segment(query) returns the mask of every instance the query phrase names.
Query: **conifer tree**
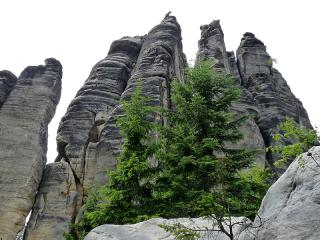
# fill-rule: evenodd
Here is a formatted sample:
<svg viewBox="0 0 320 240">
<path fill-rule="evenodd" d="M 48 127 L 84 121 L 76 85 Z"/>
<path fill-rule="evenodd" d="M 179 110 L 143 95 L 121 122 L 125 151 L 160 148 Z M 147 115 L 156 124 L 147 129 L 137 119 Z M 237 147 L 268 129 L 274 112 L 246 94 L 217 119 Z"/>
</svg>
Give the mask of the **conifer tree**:
<svg viewBox="0 0 320 240">
<path fill-rule="evenodd" d="M 83 238 L 85 233 L 97 226 L 108 223 L 118 224 L 129 223 L 133 223 L 140 220 L 143 220 L 148 213 L 149 205 L 152 198 L 151 193 L 150 178 L 154 170 L 151 166 L 148 158 L 154 154 L 155 150 L 155 145 L 149 141 L 149 134 L 155 127 L 154 123 L 146 118 L 154 112 L 153 108 L 147 105 L 148 99 L 141 94 L 142 85 L 138 84 L 130 100 L 121 102 L 123 110 L 123 115 L 116 121 L 121 131 L 124 141 L 116 169 L 108 173 L 109 177 L 109 182 L 104 186 L 92 191 L 89 195 L 84 206 L 84 213 L 79 223 L 74 226 L 79 237 Z"/>
<path fill-rule="evenodd" d="M 162 145 L 158 153 L 159 168 L 153 195 L 157 199 L 158 215 L 169 218 L 182 217 L 214 216 L 214 220 L 219 230 L 232 239 L 232 233 L 231 216 L 243 216 L 254 218 L 259 205 L 268 185 L 265 182 L 266 173 L 257 167 L 244 173 L 243 169 L 251 167 L 254 159 L 253 152 L 242 149 L 234 149 L 226 147 L 226 143 L 235 143 L 242 138 L 239 128 L 245 117 L 235 117 L 230 111 L 231 103 L 238 99 L 241 93 L 234 80 L 231 76 L 214 72 L 209 62 L 203 62 L 186 71 L 184 84 L 176 81 L 173 85 L 172 100 L 176 110 L 167 112 L 168 126 L 162 129 L 160 136 Z M 181 227 L 175 228 L 181 234 L 181 230 L 189 236 L 191 232 Z M 228 230 L 223 225 L 227 224 Z"/>
</svg>

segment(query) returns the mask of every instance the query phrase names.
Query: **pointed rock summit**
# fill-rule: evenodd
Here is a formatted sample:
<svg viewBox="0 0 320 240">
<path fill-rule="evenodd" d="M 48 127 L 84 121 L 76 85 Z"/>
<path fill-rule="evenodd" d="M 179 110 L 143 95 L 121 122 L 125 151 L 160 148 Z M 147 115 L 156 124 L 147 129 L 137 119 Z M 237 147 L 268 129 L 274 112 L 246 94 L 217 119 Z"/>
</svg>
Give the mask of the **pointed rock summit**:
<svg viewBox="0 0 320 240">
<path fill-rule="evenodd" d="M 7 83 L 0 86 L 0 92 L 6 92 L 7 96 L 0 110 L 0 160 L 1 164 L 0 173 L 0 239 L 7 240 L 15 239 L 18 232 L 23 228 L 26 218 L 30 211 L 34 202 L 46 163 L 47 142 L 48 132 L 48 125 L 55 112 L 56 106 L 59 103 L 61 88 L 62 66 L 56 59 L 47 59 L 44 65 L 28 67 L 23 71 L 17 80 L 11 72 L 1 72 L 0 77 L 0 83 Z"/>
</svg>

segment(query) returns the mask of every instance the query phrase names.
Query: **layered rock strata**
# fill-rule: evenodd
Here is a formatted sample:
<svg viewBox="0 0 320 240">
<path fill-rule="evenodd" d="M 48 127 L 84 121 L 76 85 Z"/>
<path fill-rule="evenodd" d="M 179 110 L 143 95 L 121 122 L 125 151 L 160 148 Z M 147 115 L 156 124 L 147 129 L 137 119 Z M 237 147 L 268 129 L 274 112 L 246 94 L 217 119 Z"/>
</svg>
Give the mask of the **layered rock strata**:
<svg viewBox="0 0 320 240">
<path fill-rule="evenodd" d="M 134 89 L 138 83 L 142 85 L 142 94 L 149 98 L 149 104 L 159 106 L 170 108 L 170 81 L 175 78 L 183 82 L 183 71 L 186 61 L 182 51 L 181 34 L 181 29 L 174 16 L 167 16 L 162 22 L 151 30 L 145 38 L 135 67 L 126 88 L 121 97 L 123 99 L 129 99 Z M 103 127 L 100 136 L 96 158 L 99 163 L 107 165 L 113 164 L 113 168 L 116 164 L 115 157 L 111 163 L 109 156 L 116 155 L 120 152 L 121 142 L 121 137 L 115 121 L 116 117 L 121 114 L 121 106 L 115 109 L 113 114 Z M 105 171 L 101 172 L 97 172 L 97 177 L 102 180 L 105 175 Z M 155 116 L 154 120 L 162 124 L 161 119 Z"/>
<path fill-rule="evenodd" d="M 162 22 L 151 30 L 146 36 L 130 38 L 126 37 L 116 41 L 111 46 L 108 56 L 94 66 L 89 77 L 70 105 L 60 124 L 57 139 L 59 155 L 55 164 L 68 164 L 69 167 L 55 173 L 58 177 L 55 181 L 51 169 L 56 169 L 54 164 L 49 166 L 45 174 L 26 235 L 30 239 L 40 239 L 46 233 L 59 236 L 64 232 L 69 231 L 65 221 L 76 222 L 80 215 L 80 208 L 89 189 L 96 184 L 102 184 L 106 182 L 106 172 L 115 168 L 122 141 L 116 122 L 117 117 L 122 114 L 120 99 L 128 99 L 139 82 L 142 86 L 142 93 L 151 99 L 148 104 L 170 108 L 170 81 L 175 78 L 183 82 L 183 71 L 186 61 L 182 51 L 181 30 L 175 18 L 168 15 Z M 270 64 L 270 58 L 263 43 L 250 33 L 245 33 L 237 53 L 237 58 L 233 53 L 226 50 L 223 31 L 218 20 L 201 27 L 202 32 L 196 61 L 209 60 L 213 62 L 213 66 L 218 72 L 232 74 L 238 81 L 239 85 L 243 92 L 241 99 L 231 107 L 236 116 L 248 115 L 249 117 L 241 128 L 244 138 L 236 144 L 230 145 L 231 148 L 244 148 L 261 151 L 256 155 L 256 162 L 264 167 L 266 160 L 272 165 L 272 158 L 265 155 L 265 148 L 270 142 L 272 132 L 277 130 L 277 125 L 288 116 L 292 116 L 299 123 L 311 127 L 306 113 L 301 104 L 294 96 L 282 77 Z M 45 195 L 49 193 L 49 189 L 63 189 L 64 182 L 71 182 L 73 186 L 62 195 L 56 190 L 51 193 L 51 197 L 47 201 L 43 200 Z M 295 107 L 289 107 L 279 112 L 278 105 L 284 103 Z M 154 116 L 154 121 L 164 124 L 160 116 Z M 257 77 L 265 76 L 263 84 Z M 271 123 L 265 124 L 265 119 L 271 118 Z M 50 225 L 57 224 L 56 228 L 45 228 Z M 72 178 L 65 173 L 72 171 Z M 272 121 L 276 116 L 280 121 Z M 66 205 L 59 204 L 65 200 Z"/>
<path fill-rule="evenodd" d="M 241 149 L 249 149 L 256 152 L 255 159 L 255 163 L 261 166 L 265 166 L 266 157 L 265 154 L 265 146 L 264 141 L 258 126 L 255 121 L 258 115 L 258 110 L 252 103 L 250 93 L 240 85 L 241 82 L 235 56 L 233 52 L 227 52 L 225 45 L 223 32 L 219 20 L 214 20 L 208 25 L 204 25 L 200 27 L 201 31 L 201 38 L 198 43 L 199 49 L 197 55 L 197 61 L 210 61 L 213 65 L 213 67 L 217 72 L 227 74 L 232 74 L 238 82 L 242 92 L 241 100 L 233 104 L 232 111 L 237 117 L 244 116 L 250 116 L 242 123 L 240 130 L 243 135 L 243 138 L 235 144 L 226 143 L 228 148 Z"/>
<path fill-rule="evenodd" d="M 10 71 L 4 70 L 5 71 L 0 71 L 0 108 L 6 100 L 9 94 L 15 85 L 17 81 L 17 77 L 12 73 Z"/>
<path fill-rule="evenodd" d="M 2 76 L 0 82 L 5 82 L 7 87 L 4 92 L 11 92 L 3 104 L 0 110 L 0 160 L 1 164 L 0 173 L 0 239 L 6 240 L 15 239 L 18 232 L 24 227 L 25 220 L 31 209 L 42 177 L 42 173 L 45 167 L 46 162 L 47 142 L 48 132 L 47 127 L 55 112 L 55 110 L 60 98 L 62 70 L 60 63 L 54 59 L 47 59 L 44 66 L 27 67 L 21 74 L 15 84 L 16 79 L 11 73 L 5 72 L 7 77 L 4 81 Z M 13 86 L 13 91 L 9 91 Z"/>
<path fill-rule="evenodd" d="M 256 162 L 263 165 L 264 162 L 277 173 L 279 171 L 272 166 L 277 157 L 269 153 L 265 155 L 265 148 L 273 144 L 272 135 L 279 130 L 278 125 L 288 117 L 293 118 L 298 124 L 306 127 L 312 129 L 307 113 L 302 104 L 294 95 L 291 91 L 289 86 L 281 75 L 273 66 L 273 60 L 267 52 L 266 47 L 263 42 L 256 38 L 254 34 L 247 32 L 243 36 L 235 57 L 234 53 L 226 51 L 223 32 L 218 20 L 214 20 L 208 25 L 201 26 L 202 31 L 197 57 L 197 61 L 202 60 L 208 60 L 212 62 L 216 71 L 233 75 L 238 80 L 242 93 L 241 99 L 233 105 L 232 110 L 238 115 L 249 115 L 250 117 L 242 126 L 243 139 L 230 147 L 245 148 L 259 151 L 256 157 Z"/>
<path fill-rule="evenodd" d="M 26 230 L 26 239 L 43 239 L 47 236 L 56 236 L 55 239 L 63 239 L 63 233 L 69 231 L 69 223 L 74 222 L 81 207 L 83 202 L 84 192 L 94 185 L 96 169 L 102 167 L 96 164 L 97 159 L 89 157 L 92 147 L 97 145 L 99 134 L 101 127 L 110 116 L 114 108 L 118 106 L 120 97 L 131 75 L 131 71 L 139 54 L 142 42 L 141 37 L 125 37 L 112 43 L 107 57 L 97 63 L 93 68 L 83 87 L 78 92 L 75 98 L 68 107 L 67 112 L 62 119 L 59 126 L 57 138 L 57 149 L 59 154 L 55 163 L 48 165 L 44 175 L 28 226 Z M 50 193 L 50 197 L 44 197 L 48 195 Z"/>
<path fill-rule="evenodd" d="M 273 66 L 273 60 L 267 52 L 264 44 L 251 33 L 245 33 L 242 39 L 239 47 L 237 51 L 238 67 L 241 78 L 241 84 L 252 95 L 251 104 L 256 106 L 259 111 L 259 116 L 256 122 L 259 127 L 265 142 L 265 145 L 268 146 L 273 143 L 272 134 L 279 131 L 278 125 L 288 117 L 293 118 L 295 122 L 312 130 L 312 127 L 308 115 L 301 102 L 294 96 L 285 80 L 277 70 Z M 267 160 L 270 166 L 272 166 L 276 158 L 270 154 L 267 154 Z"/>
</svg>

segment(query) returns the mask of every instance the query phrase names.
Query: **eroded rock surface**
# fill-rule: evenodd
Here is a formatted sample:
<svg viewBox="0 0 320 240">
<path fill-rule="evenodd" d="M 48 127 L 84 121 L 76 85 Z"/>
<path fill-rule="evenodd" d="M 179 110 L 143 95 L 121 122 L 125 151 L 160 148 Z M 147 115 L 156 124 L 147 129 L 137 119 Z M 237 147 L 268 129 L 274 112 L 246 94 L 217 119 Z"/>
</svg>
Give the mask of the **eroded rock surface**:
<svg viewBox="0 0 320 240">
<path fill-rule="evenodd" d="M 197 61 L 211 61 L 214 69 L 218 72 L 226 74 L 232 74 L 237 79 L 242 92 L 241 99 L 232 105 L 232 112 L 237 116 L 249 116 L 249 118 L 242 123 L 240 130 L 243 135 L 243 139 L 234 144 L 226 143 L 228 148 L 253 150 L 257 152 L 255 156 L 255 163 L 263 167 L 265 166 L 266 157 L 265 150 L 265 144 L 258 126 L 255 121 L 258 115 L 258 110 L 252 102 L 251 94 L 239 84 L 241 83 L 239 71 L 237 65 L 235 56 L 233 52 L 227 52 L 225 47 L 224 36 L 219 20 L 214 20 L 208 25 L 204 25 L 199 28 L 202 30 L 201 37 L 198 44 L 199 48 L 197 55 Z"/>
<path fill-rule="evenodd" d="M 142 94 L 150 98 L 149 104 L 171 108 L 170 93 L 170 83 L 173 77 L 183 82 L 183 70 L 186 60 L 182 50 L 181 30 L 176 18 L 167 14 L 163 21 L 143 37 L 125 37 L 112 43 L 107 57 L 96 64 L 93 68 L 88 78 L 71 103 L 59 126 L 57 140 L 58 156 L 55 163 L 47 166 L 32 213 L 31 220 L 27 228 L 26 239 L 38 240 L 43 238 L 45 233 L 53 239 L 59 239 L 68 229 L 67 223 L 77 221 L 81 215 L 81 207 L 89 190 L 93 185 L 106 183 L 106 172 L 115 168 L 122 141 L 122 137 L 116 124 L 116 119 L 122 112 L 120 100 L 130 98 L 139 81 L 142 85 Z M 261 151 L 256 157 L 256 162 L 263 166 L 266 160 L 271 166 L 274 160 L 271 156 L 266 156 L 264 149 L 271 143 L 271 135 L 273 131 L 277 131 L 277 125 L 287 117 L 293 117 L 297 123 L 311 128 L 307 114 L 301 103 L 291 92 L 286 82 L 272 65 L 272 59 L 266 51 L 265 45 L 251 33 L 245 33 L 236 55 L 226 50 L 223 31 L 218 20 L 201 27 L 202 31 L 197 60 L 211 60 L 215 69 L 220 72 L 231 74 L 236 78 L 243 91 L 243 97 L 231 107 L 238 116 L 247 115 L 251 116 L 243 125 L 241 129 L 244 139 L 229 147 L 238 148 L 248 148 Z M 157 115 L 152 119 L 160 124 L 165 124 L 161 116 Z M 109 225 L 108 230 L 117 232 L 120 228 Z M 138 231 L 137 237 L 147 237 Z M 7 102 L 12 97 L 13 90 L 9 95 Z M 117 240 L 118 235 L 114 235 Z"/>
<path fill-rule="evenodd" d="M 5 71 L 0 71 L 0 109 L 1 107 L 7 98 L 9 94 L 15 85 L 17 81 L 17 77 L 12 73 L 10 71 L 4 70 Z"/>
<path fill-rule="evenodd" d="M 119 103 L 120 96 L 126 86 L 128 80 L 131 75 L 131 71 L 139 54 L 142 42 L 141 37 L 125 37 L 112 43 L 107 57 L 96 64 L 93 68 L 83 87 L 78 92 L 75 98 L 69 106 L 67 112 L 60 122 L 57 138 L 57 146 L 59 154 L 54 164 L 48 165 L 43 178 L 32 214 L 30 223 L 28 225 L 26 239 L 43 239 L 45 235 L 56 236 L 56 239 L 63 239 L 62 234 L 68 231 L 68 227 L 69 223 L 74 222 L 83 203 L 83 198 L 86 191 L 96 183 L 96 171 L 102 167 L 97 163 L 95 148 L 97 144 L 101 127 L 109 118 L 112 111 Z M 44 203 L 44 196 L 50 195 Z"/>
<path fill-rule="evenodd" d="M 277 157 L 269 153 L 265 155 L 265 148 L 273 144 L 272 134 L 279 131 L 278 125 L 288 117 L 293 118 L 295 122 L 310 129 L 312 129 L 307 113 L 302 104 L 294 95 L 291 91 L 286 81 L 281 75 L 273 66 L 273 60 L 266 50 L 266 47 L 262 41 L 256 38 L 254 34 L 248 32 L 243 35 L 240 45 L 235 56 L 233 52 L 228 52 L 225 47 L 224 36 L 219 20 L 214 20 L 210 24 L 201 26 L 201 38 L 198 44 L 199 48 L 197 56 L 197 61 L 202 60 L 208 60 L 212 62 L 216 71 L 233 75 L 238 81 L 243 94 L 240 100 L 233 104 L 232 110 L 238 115 L 248 115 L 251 117 L 242 125 L 241 130 L 244 138 L 240 141 L 231 147 L 260 150 L 256 157 L 256 162 L 260 164 L 266 162 L 268 166 L 278 173 L 280 173 L 279 169 L 274 168 L 273 164 Z"/>
<path fill-rule="evenodd" d="M 24 234 L 25 239 L 59 239 L 63 240 L 63 233 L 69 231 L 69 224 L 73 219 L 75 210 L 77 205 L 78 197 L 77 185 L 71 168 L 68 163 L 63 161 L 61 162 L 48 164 L 45 169 L 37 197 L 33 207 L 33 211 Z"/>
<path fill-rule="evenodd" d="M 320 147 L 313 147 L 308 153 L 304 153 L 293 162 L 286 171 L 271 187 L 264 198 L 254 223 L 257 228 L 253 230 L 254 234 L 247 235 L 244 239 L 267 240 L 281 240 L 296 239 L 315 240 L 319 239 L 320 231 L 320 166 Z M 304 167 L 299 166 L 299 159 L 305 163 Z"/>
<path fill-rule="evenodd" d="M 252 104 L 256 106 L 259 111 L 259 117 L 256 121 L 264 138 L 266 146 L 268 146 L 273 143 L 272 136 L 273 133 L 278 131 L 278 125 L 288 117 L 293 118 L 295 122 L 312 130 L 312 127 L 308 115 L 301 102 L 294 96 L 285 80 L 281 75 L 273 66 L 273 61 L 269 54 L 266 52 L 266 48 L 262 41 L 256 38 L 254 34 L 250 33 L 246 33 L 244 34 L 237 52 L 238 65 L 242 84 L 252 96 Z M 275 157 L 268 154 L 267 159 L 270 167 L 275 160 Z"/>
<path fill-rule="evenodd" d="M 143 37 L 125 37 L 112 43 L 107 57 L 94 66 L 89 77 L 68 108 L 67 112 L 61 121 L 58 132 L 57 140 L 59 155 L 56 160 L 69 163 L 75 180 L 77 196 L 72 214 L 62 214 L 65 210 L 65 206 L 61 204 L 63 197 L 54 192 L 60 190 L 63 182 L 54 180 L 54 174 L 45 173 L 31 218 L 35 220 L 28 225 L 28 232 L 27 239 L 42 239 L 37 234 L 47 232 L 53 236 L 57 232 L 61 233 L 68 230 L 65 223 L 77 221 L 83 201 L 90 188 L 96 184 L 102 184 L 106 182 L 106 172 L 116 167 L 116 158 L 120 151 L 122 138 L 116 124 L 116 119 L 122 112 L 119 99 L 128 99 L 139 81 L 142 85 L 142 93 L 148 96 L 152 105 L 170 107 L 169 92 L 170 81 L 174 78 L 183 81 L 183 69 L 186 61 L 182 52 L 181 29 L 174 16 L 167 16 L 164 20 Z M 47 192 L 51 187 L 54 191 L 47 201 L 48 208 L 41 209 L 41 204 L 43 197 L 43 192 Z M 56 172 L 57 177 L 63 179 L 64 173 Z M 46 226 L 58 224 L 50 229 Z M 154 119 L 161 123 L 161 119 Z"/>
<path fill-rule="evenodd" d="M 16 84 L 0 110 L 0 160 L 1 164 L 0 173 L 0 239 L 5 240 L 15 239 L 16 235 L 23 227 L 27 216 L 32 206 L 42 177 L 42 173 L 45 167 L 46 162 L 47 142 L 48 133 L 47 127 L 55 112 L 55 110 L 60 98 L 62 70 L 61 64 L 56 59 L 47 59 L 44 66 L 27 67 L 21 74 Z"/>
<path fill-rule="evenodd" d="M 180 26 L 177 22 L 175 17 L 171 16 L 167 16 L 162 22 L 151 30 L 145 38 L 135 67 L 129 80 L 126 88 L 121 97 L 123 99 L 129 99 L 138 82 L 142 85 L 142 94 L 149 98 L 149 104 L 159 106 L 170 108 L 169 92 L 170 86 L 170 81 L 175 78 L 183 82 L 183 71 L 186 61 L 182 51 L 181 32 Z M 98 146 L 97 147 L 97 154 L 96 158 L 99 164 L 103 163 L 115 166 L 116 160 L 110 161 L 109 155 L 116 155 L 120 152 L 121 142 L 121 136 L 116 125 L 116 117 L 121 114 L 121 106 L 115 109 L 110 118 L 104 125 L 101 132 Z M 98 178 L 102 179 L 106 171 L 98 173 Z M 161 124 L 161 118 L 154 119 Z"/>
<path fill-rule="evenodd" d="M 57 161 L 63 158 L 70 163 L 78 178 L 83 184 L 85 178 L 86 152 L 89 143 L 94 143 L 98 142 L 99 134 L 99 126 L 105 122 L 109 117 L 113 109 L 118 106 L 120 97 L 126 86 L 140 51 L 142 43 L 141 37 L 129 38 L 131 37 L 125 37 L 112 43 L 107 57 L 96 64 L 93 68 L 83 87 L 78 92 L 76 96 L 69 106 L 65 115 L 62 119 L 58 130 L 57 141 L 59 154 Z"/>
</svg>

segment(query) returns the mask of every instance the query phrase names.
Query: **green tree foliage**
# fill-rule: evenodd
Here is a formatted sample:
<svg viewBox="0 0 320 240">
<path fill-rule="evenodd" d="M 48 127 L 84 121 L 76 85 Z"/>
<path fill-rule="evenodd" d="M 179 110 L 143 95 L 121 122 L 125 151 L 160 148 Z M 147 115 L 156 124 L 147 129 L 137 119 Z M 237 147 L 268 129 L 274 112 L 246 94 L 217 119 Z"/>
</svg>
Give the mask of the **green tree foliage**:
<svg viewBox="0 0 320 240">
<path fill-rule="evenodd" d="M 272 153 L 276 153 L 280 154 L 280 159 L 275 162 L 275 166 L 282 167 L 289 162 L 295 159 L 297 156 L 306 151 L 317 143 L 318 139 L 316 131 L 307 128 L 303 126 L 299 126 L 292 118 L 288 118 L 283 122 L 279 126 L 280 131 L 272 137 L 275 142 L 275 144 L 268 148 Z M 300 165 L 303 166 L 303 162 L 299 161 Z"/>
<path fill-rule="evenodd" d="M 74 226 L 79 238 L 83 238 L 85 233 L 102 224 L 111 223 L 115 224 L 132 223 L 145 219 L 145 215 L 149 215 L 148 211 L 152 199 L 151 192 L 150 178 L 154 170 L 150 165 L 148 158 L 154 154 L 156 145 L 152 143 L 149 138 L 149 134 L 155 127 L 154 123 L 146 118 L 151 116 L 154 110 L 153 108 L 147 105 L 148 99 L 141 94 L 141 85 L 138 85 L 130 101 L 121 101 L 124 113 L 117 121 L 117 123 L 124 139 L 116 170 L 109 173 L 109 181 L 107 185 L 92 191 L 86 201 L 84 208 L 84 214 L 79 223 Z"/>
</svg>

